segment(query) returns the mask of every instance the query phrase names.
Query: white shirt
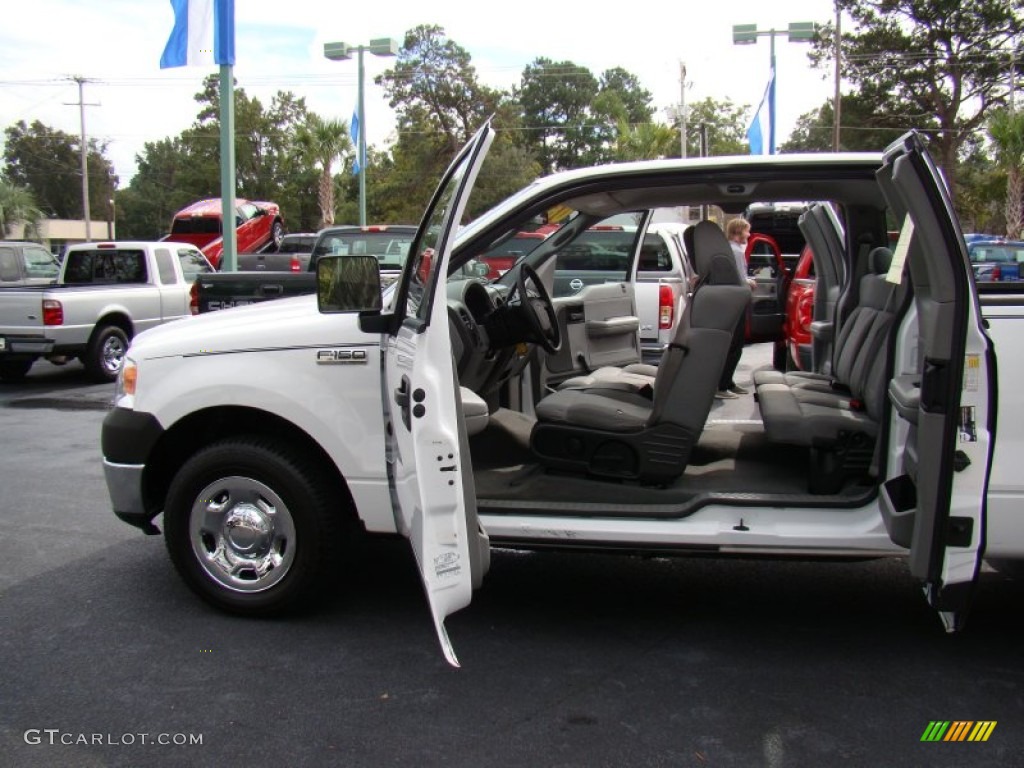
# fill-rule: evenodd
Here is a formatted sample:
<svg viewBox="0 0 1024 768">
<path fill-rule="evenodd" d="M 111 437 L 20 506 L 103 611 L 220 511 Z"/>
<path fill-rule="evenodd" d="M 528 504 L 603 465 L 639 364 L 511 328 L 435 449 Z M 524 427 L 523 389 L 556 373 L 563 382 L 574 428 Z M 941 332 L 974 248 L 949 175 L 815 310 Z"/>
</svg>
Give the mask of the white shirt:
<svg viewBox="0 0 1024 768">
<path fill-rule="evenodd" d="M 735 258 L 740 280 L 747 280 L 747 264 L 745 252 L 745 246 L 733 240 L 729 240 Z"/>
</svg>

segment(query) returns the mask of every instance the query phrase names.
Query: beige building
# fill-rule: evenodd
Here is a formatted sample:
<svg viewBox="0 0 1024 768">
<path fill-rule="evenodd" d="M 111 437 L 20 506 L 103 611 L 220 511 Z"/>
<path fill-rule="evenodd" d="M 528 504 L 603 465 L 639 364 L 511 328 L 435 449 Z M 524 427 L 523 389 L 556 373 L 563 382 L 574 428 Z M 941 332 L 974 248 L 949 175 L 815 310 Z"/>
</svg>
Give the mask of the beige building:
<svg viewBox="0 0 1024 768">
<path fill-rule="evenodd" d="M 111 221 L 91 221 L 87 238 L 86 224 L 84 220 L 43 219 L 40 223 L 38 237 L 26 238 L 23 224 L 12 225 L 8 239 L 17 240 L 29 239 L 40 242 L 56 255 L 60 255 L 67 245 L 90 241 L 108 241 L 116 238 L 116 230 L 115 223 Z"/>
</svg>

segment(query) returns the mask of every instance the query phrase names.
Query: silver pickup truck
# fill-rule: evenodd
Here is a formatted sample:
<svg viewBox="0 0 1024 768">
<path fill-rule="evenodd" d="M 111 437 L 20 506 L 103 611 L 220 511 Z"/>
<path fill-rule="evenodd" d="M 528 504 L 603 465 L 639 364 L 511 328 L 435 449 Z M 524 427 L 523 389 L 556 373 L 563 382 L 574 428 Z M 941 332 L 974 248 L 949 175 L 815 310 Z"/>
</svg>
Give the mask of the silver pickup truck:
<svg viewBox="0 0 1024 768">
<path fill-rule="evenodd" d="M 118 376 L 130 338 L 143 330 L 193 314 L 192 289 L 196 276 L 214 270 L 196 246 L 169 242 L 105 242 L 74 245 L 68 249 L 56 284 L 0 289 L 0 380 L 9 381 L 22 379 L 37 359 L 44 358 L 59 364 L 78 357 L 92 378 L 98 381 L 113 381 Z"/>
</svg>

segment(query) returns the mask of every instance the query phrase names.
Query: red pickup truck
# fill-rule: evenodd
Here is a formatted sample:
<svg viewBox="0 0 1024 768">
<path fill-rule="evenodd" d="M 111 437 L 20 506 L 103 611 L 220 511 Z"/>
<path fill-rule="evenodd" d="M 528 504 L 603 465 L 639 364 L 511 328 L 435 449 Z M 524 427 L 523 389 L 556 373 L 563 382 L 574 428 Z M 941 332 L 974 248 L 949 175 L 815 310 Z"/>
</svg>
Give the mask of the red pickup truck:
<svg viewBox="0 0 1024 768">
<path fill-rule="evenodd" d="M 210 198 L 193 203 L 174 215 L 170 233 L 164 240 L 188 243 L 198 247 L 215 268 L 219 268 L 223 250 L 222 203 L 221 198 Z M 236 233 L 237 253 L 253 253 L 269 248 L 276 250 L 285 234 L 284 223 L 278 205 L 272 202 L 237 199 L 236 204 Z"/>
</svg>

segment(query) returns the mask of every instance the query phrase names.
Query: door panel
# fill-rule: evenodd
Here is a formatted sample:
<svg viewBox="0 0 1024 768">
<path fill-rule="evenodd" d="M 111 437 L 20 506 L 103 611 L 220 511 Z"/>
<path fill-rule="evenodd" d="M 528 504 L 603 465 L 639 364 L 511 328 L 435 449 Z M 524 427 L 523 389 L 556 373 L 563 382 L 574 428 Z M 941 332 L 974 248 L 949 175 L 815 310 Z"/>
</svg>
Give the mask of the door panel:
<svg viewBox="0 0 1024 768">
<path fill-rule="evenodd" d="M 558 355 L 545 357 L 546 381 L 551 387 L 573 376 L 583 374 L 602 366 L 620 366 L 640 361 L 639 332 L 639 321 L 636 315 L 631 284 L 622 282 L 586 286 L 573 296 L 552 299 L 561 328 L 563 343 Z"/>
<path fill-rule="evenodd" d="M 879 176 L 895 214 L 905 222 L 893 256 L 893 279 L 905 268 L 913 285 L 917 346 L 914 356 L 915 371 L 898 371 L 888 388 L 900 422 L 905 422 L 906 444 L 901 474 L 886 482 L 884 505 L 901 512 L 910 540 L 910 571 L 924 583 L 928 602 L 938 610 L 950 632 L 962 625 L 984 549 L 985 500 L 991 460 L 991 427 L 995 422 L 995 386 L 992 347 L 985 333 L 974 296 L 965 245 L 943 179 L 917 136 L 910 133 L 886 151 L 886 163 Z M 907 374 L 917 374 L 916 380 L 907 382 Z"/>
</svg>

